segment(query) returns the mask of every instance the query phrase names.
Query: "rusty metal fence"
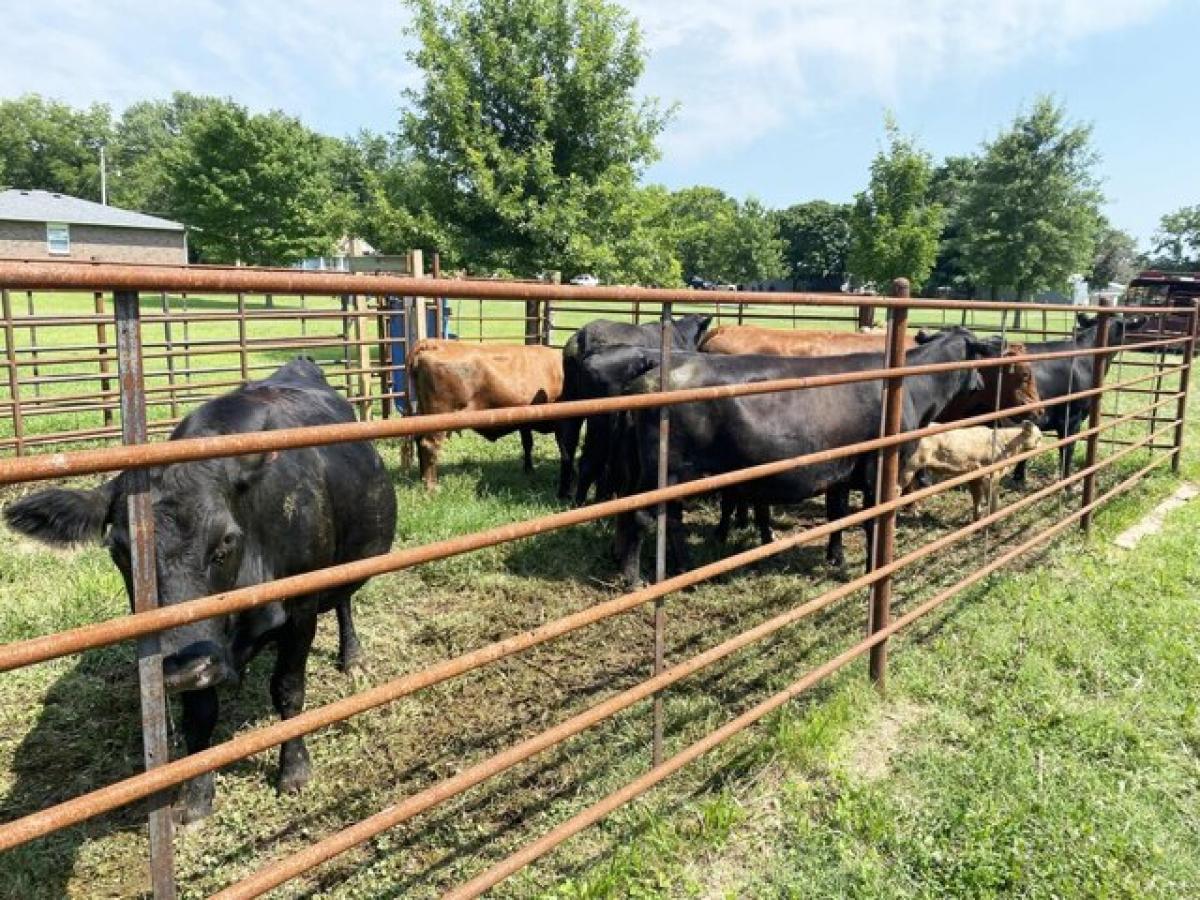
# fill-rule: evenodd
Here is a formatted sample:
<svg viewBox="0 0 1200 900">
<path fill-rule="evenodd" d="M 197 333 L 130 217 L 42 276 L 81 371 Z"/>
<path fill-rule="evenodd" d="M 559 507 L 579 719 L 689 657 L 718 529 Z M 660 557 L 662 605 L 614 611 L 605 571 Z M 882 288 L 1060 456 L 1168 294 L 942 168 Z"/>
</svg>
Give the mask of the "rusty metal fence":
<svg viewBox="0 0 1200 900">
<path fill-rule="evenodd" d="M 439 431 L 550 421 L 618 411 L 877 380 L 883 383 L 883 413 L 878 438 L 672 485 L 661 466 L 656 489 L 161 608 L 155 601 L 152 512 L 147 480 L 136 481 L 130 494 L 134 613 L 0 646 L 0 673 L 124 641 L 137 640 L 146 769 L 142 773 L 0 825 L 0 852 L 139 801 L 150 803 L 150 884 L 157 899 L 175 896 L 169 790 L 192 778 L 593 625 L 653 605 L 652 677 L 267 866 L 219 892 L 222 898 L 255 898 L 555 746 L 622 711 L 649 700 L 654 706 L 648 770 L 609 795 L 456 888 L 446 896 L 474 898 L 858 658 L 868 656 L 873 680 L 882 687 L 887 675 L 888 639 L 969 587 L 1078 522 L 1085 530 L 1096 510 L 1166 463 L 1179 470 L 1197 314 L 1191 311 L 1191 336 L 1142 335 L 1135 345 L 1107 346 L 1107 327 L 1095 347 L 1005 358 L 907 366 L 904 337 L 915 324 L 955 324 L 971 317 L 978 330 L 1014 336 L 1012 304 L 915 300 L 899 289 L 896 297 L 870 297 L 872 307 L 887 311 L 887 354 L 882 369 L 458 414 L 376 417 L 372 422 L 148 443 L 149 435 L 175 417 L 153 420 L 151 412 L 195 397 L 184 380 L 191 363 L 174 370 L 176 391 L 159 390 L 147 384 L 155 376 L 171 385 L 167 366 L 146 369 L 147 360 L 179 360 L 163 353 L 181 339 L 191 354 L 215 348 L 175 329 L 161 341 L 147 337 L 146 329 L 179 324 L 173 313 L 146 313 L 146 297 L 233 295 L 239 299 L 236 313 L 203 313 L 227 318 L 238 330 L 235 371 L 209 373 L 251 375 L 249 324 L 288 312 L 289 319 L 314 326 L 314 334 L 274 341 L 289 352 L 316 336 L 315 322 L 378 317 L 379 309 L 248 309 L 244 297 L 439 297 L 451 294 L 442 280 L 281 271 L 0 262 L 12 422 L 37 409 L 25 389 L 56 377 L 49 368 L 62 357 L 45 343 L 22 349 L 12 336 L 18 329 L 51 328 L 45 316 L 12 317 L 11 300 L 23 291 L 77 291 L 94 299 L 96 313 L 73 323 L 98 330 L 93 377 L 108 385 L 91 413 L 119 412 L 121 445 L 0 460 L 1 485 L 350 441 L 399 438 Z M 206 749 L 169 761 L 166 710 L 156 636 L 166 629 L 647 507 L 658 509 L 655 582 Z M 670 577 L 666 574 L 665 505 L 814 463 L 877 453 L 882 475 L 874 506 Z M 689 587 L 859 524 L 874 523 L 876 548 L 870 571 L 684 660 L 667 660 L 662 639 L 668 622 L 663 598 Z M 661 705 L 667 688 L 861 591 L 867 591 L 866 637 L 722 726 L 664 759 Z M 677 315 L 684 305 L 746 320 L 749 314 L 777 315 L 794 325 L 814 310 L 839 310 L 843 322 L 863 322 L 862 298 L 799 294 L 754 297 L 753 308 L 737 294 L 460 281 L 451 293 L 475 302 L 523 303 L 523 314 L 514 318 L 529 340 L 552 340 L 553 317 L 627 310 L 633 319 Z M 900 414 L 905 377 L 964 369 L 1090 356 L 1101 362 L 1137 350 L 1138 359 L 1096 366 L 1093 384 L 1074 385 L 1066 396 L 902 432 Z M 1069 401 L 1086 401 L 1091 414 L 1084 430 L 1065 439 L 899 497 L 895 478 L 902 443 L 968 425 L 985 424 Z M 896 512 L 934 495 L 1078 441 L 1086 443 L 1086 461 L 1076 472 L 901 555 L 896 555 Z M 1080 502 L 1019 543 L 892 620 L 894 575 L 1055 494 L 1064 498 L 1076 484 Z M 1026 322 L 1070 330 L 1061 308 L 1022 304 Z M 371 345 L 379 352 L 379 335 L 346 337 L 334 350 Z M 1105 322 L 1119 311 L 1104 307 L 1085 310 Z M 1106 470 L 1118 480 L 1099 493 L 1098 475 Z M 666 415 L 660 416 L 660 445 L 671 440 Z M 365 366 L 333 364 L 332 374 Z M 205 382 L 205 391 L 224 387 L 223 381 Z M 115 317 L 101 313 L 110 297 Z"/>
</svg>

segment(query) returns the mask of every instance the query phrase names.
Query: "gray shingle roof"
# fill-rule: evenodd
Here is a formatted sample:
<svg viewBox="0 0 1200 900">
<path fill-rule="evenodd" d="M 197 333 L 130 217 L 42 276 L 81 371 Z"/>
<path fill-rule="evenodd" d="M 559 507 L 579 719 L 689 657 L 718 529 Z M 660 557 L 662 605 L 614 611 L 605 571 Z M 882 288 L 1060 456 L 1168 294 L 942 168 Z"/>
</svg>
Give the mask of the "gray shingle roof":
<svg viewBox="0 0 1200 900">
<path fill-rule="evenodd" d="M 13 221 L 54 222 L 156 230 L 182 231 L 185 227 L 179 223 L 156 217 L 61 194 L 38 190 L 9 189 L 0 192 L 0 220 Z"/>
</svg>

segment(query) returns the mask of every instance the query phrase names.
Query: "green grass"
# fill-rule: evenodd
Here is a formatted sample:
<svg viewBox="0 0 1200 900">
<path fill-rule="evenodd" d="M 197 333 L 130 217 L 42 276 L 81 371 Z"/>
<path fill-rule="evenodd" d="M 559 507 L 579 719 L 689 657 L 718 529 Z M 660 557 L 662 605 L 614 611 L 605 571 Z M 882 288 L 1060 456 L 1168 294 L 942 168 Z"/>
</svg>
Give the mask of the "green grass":
<svg viewBox="0 0 1200 900">
<path fill-rule="evenodd" d="M 616 897 L 959 894 L 1051 891 L 1096 894 L 1197 894 L 1192 797 L 1196 668 L 1187 583 L 1196 579 L 1193 510 L 1187 509 L 1144 551 L 1115 557 L 1101 541 L 1176 483 L 1162 474 L 1100 516 L 1093 540 L 1067 539 L 969 594 L 895 644 L 889 700 L 877 700 L 858 663 L 497 889 L 498 896 Z M 275 753 L 263 754 L 220 772 L 215 816 L 176 842 L 181 894 L 198 898 L 638 682 L 650 669 L 649 610 L 618 618 L 311 736 L 315 780 L 297 797 L 274 795 Z M 310 668 L 308 707 L 317 706 L 614 596 L 609 526 L 597 523 L 374 579 L 355 600 L 368 660 L 365 674 L 351 680 L 335 672 L 335 623 L 322 620 Z M 430 897 L 473 874 L 646 770 L 650 708 L 644 703 L 322 868 L 279 896 Z M 133 648 L 123 645 L 0 675 L 0 820 L 7 820 L 133 774 L 141 767 Z M 411 546 L 556 510 L 554 442 L 540 437 L 534 478 L 521 474 L 516 437 L 493 444 L 462 434 L 446 442 L 440 493 L 428 497 L 391 442 L 380 442 L 399 500 L 398 546 Z M 862 637 L 865 599 L 861 593 L 681 683 L 667 693 L 667 752 L 675 752 Z M 0 856 L 0 898 L 144 896 L 146 843 L 141 810 L 131 808 Z M 0 541 L 0 641 L 11 641 L 119 615 L 128 607 L 119 578 L 100 549 L 54 554 L 4 533 Z M 668 660 L 681 661 L 842 582 L 815 547 L 798 550 L 668 600 Z M 904 611 L 1079 501 L 1052 498 L 899 578 L 896 609 Z M 218 740 L 275 721 L 265 690 L 270 659 L 256 660 L 241 690 L 225 691 Z M 902 553 L 966 521 L 970 501 L 958 491 L 901 517 Z M 721 549 L 709 540 L 716 510 L 697 503 L 687 513 L 695 564 L 754 544 L 748 531 Z M 775 511 L 777 533 L 822 521 L 820 505 Z M 848 535 L 849 572 L 861 569 L 862 537 Z M 1036 488 L 1052 477 L 1047 458 L 1030 471 Z M 1120 467 L 1126 473 L 1146 460 L 1140 452 Z M 1197 477 L 1197 457 L 1189 452 L 1185 475 Z M 0 491 L 0 503 L 31 489 Z"/>
</svg>

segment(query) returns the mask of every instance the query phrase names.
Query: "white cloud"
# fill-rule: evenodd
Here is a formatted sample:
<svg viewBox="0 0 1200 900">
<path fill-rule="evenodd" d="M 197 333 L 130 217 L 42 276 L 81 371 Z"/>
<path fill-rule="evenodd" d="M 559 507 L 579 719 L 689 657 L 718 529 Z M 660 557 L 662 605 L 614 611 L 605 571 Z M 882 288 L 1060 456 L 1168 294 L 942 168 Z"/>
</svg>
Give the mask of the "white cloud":
<svg viewBox="0 0 1200 900">
<path fill-rule="evenodd" d="M 401 34 L 405 12 L 398 0 L 340 0 L 336 5 L 316 0 L 189 0 L 177 3 L 160 0 L 79 0 L 50 8 L 46 4 L 6 2 L 3 27 L 0 31 L 0 97 L 35 92 L 74 103 L 107 102 L 119 109 L 137 100 L 165 96 L 175 89 L 231 96 L 256 109 L 281 108 L 333 130 L 348 130 L 358 124 L 384 129 L 395 121 L 342 123 L 338 109 L 366 106 L 395 110 L 400 89 L 412 82 L 413 73 L 405 57 Z"/>
<path fill-rule="evenodd" d="M 651 55 L 644 90 L 682 107 L 664 142 L 665 157 L 677 163 L 730 154 L 798 119 L 862 98 L 888 103 L 949 79 L 981 78 L 1004 67 L 1036 65 L 1042 59 L 1067 52 L 1089 35 L 1114 30 L 1149 17 L 1169 0 L 677 0 L 625 0 L 644 27 Z M 35 91 L 74 103 L 109 102 L 116 108 L 178 89 L 232 96 L 256 109 L 280 107 L 332 132 L 393 126 L 401 88 L 415 84 L 416 73 L 405 58 L 401 32 L 406 14 L 399 0 L 211 0 L 80 0 L 54 6 L 8 0 L 0 33 L 0 96 Z"/>
<path fill-rule="evenodd" d="M 651 58 L 647 73 L 647 92 L 681 104 L 680 114 L 664 140 L 666 155 L 679 163 L 731 152 L 762 138 L 788 120 L 862 98 L 893 104 L 904 92 L 926 88 L 945 79 L 977 79 L 1007 67 L 1037 64 L 1038 60 L 1068 52 L 1083 39 L 1147 19 L 1170 0 L 693 0 L 685 4 L 646 0 L 629 0 L 628 5 L 643 25 Z"/>
</svg>

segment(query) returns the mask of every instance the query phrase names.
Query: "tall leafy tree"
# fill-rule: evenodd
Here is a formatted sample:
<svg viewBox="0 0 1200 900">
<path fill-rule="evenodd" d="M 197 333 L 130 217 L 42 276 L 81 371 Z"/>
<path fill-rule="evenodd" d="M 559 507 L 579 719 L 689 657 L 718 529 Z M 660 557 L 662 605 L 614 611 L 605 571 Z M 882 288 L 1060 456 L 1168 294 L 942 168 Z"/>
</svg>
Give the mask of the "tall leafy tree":
<svg viewBox="0 0 1200 900">
<path fill-rule="evenodd" d="M 1011 288 L 1019 299 L 1026 299 L 1038 290 L 1065 285 L 1071 274 L 1089 270 L 1100 215 L 1098 207 L 1102 198 L 1094 172 L 1098 159 L 1091 145 L 1091 126 L 1068 123 L 1064 107 L 1043 96 L 1027 114 L 1019 115 L 1010 127 L 986 145 L 976 174 L 964 199 L 961 214 L 963 229 L 961 244 L 964 263 L 976 281 L 993 289 Z"/>
<path fill-rule="evenodd" d="M 31 94 L 14 99 L 0 101 L 0 163 L 5 173 L 5 180 L 14 187 L 59 192 L 96 201 L 100 201 L 99 148 L 110 141 L 112 132 L 111 114 L 107 106 L 98 104 L 78 110 L 66 104 Z"/>
<path fill-rule="evenodd" d="M 975 287 L 962 258 L 962 239 L 965 232 L 962 217 L 963 201 L 977 171 L 978 158 L 971 156 L 951 156 L 946 158 L 934 169 L 930 184 L 930 199 L 944 209 L 943 227 L 934 266 L 924 291 L 931 294 L 944 288 L 957 295 L 973 296 Z"/>
<path fill-rule="evenodd" d="M 115 124 L 113 138 L 108 154 L 108 178 L 110 199 L 116 205 L 147 212 L 168 215 L 172 214 L 169 157 L 180 143 L 186 125 L 201 112 L 225 102 L 216 98 L 175 91 L 170 99 L 140 101 L 126 108 Z"/>
<path fill-rule="evenodd" d="M 330 140 L 316 134 L 295 119 L 278 112 L 256 116 L 229 100 L 200 111 L 184 128 L 182 140 L 170 155 L 171 208 L 192 228 L 191 242 L 205 261 L 271 265 L 289 264 L 301 258 L 328 253 L 339 235 L 329 161 Z"/>
<path fill-rule="evenodd" d="M 717 188 L 698 186 L 675 191 L 670 200 L 670 221 L 675 249 L 684 276 L 737 284 L 779 278 L 784 274 L 783 243 L 778 236 L 774 216 L 758 201 L 753 198 L 740 202 Z"/>
<path fill-rule="evenodd" d="M 851 215 L 850 271 L 865 282 L 873 282 L 882 289 L 894 278 L 906 277 L 917 290 L 924 284 L 935 262 L 943 218 L 942 206 L 931 200 L 929 194 L 933 171 L 931 157 L 904 134 L 890 118 L 886 122 L 887 146 L 877 154 L 871 165 L 868 188 L 856 196 Z"/>
<path fill-rule="evenodd" d="M 846 280 L 848 255 L 850 246 L 850 205 L 816 200 L 794 205 L 778 212 L 775 217 L 778 236 L 783 241 L 784 265 L 793 290 L 838 291 Z"/>
<path fill-rule="evenodd" d="M 1153 238 L 1152 244 L 1154 257 L 1152 264 L 1159 268 L 1178 270 L 1192 270 L 1200 268 L 1200 203 L 1174 211 L 1161 217 L 1159 227 Z"/>
<path fill-rule="evenodd" d="M 574 271 L 609 268 L 609 278 L 628 277 L 632 260 L 612 260 L 600 252 L 639 209 L 638 177 L 656 156 L 655 142 L 666 120 L 654 101 L 639 101 L 634 94 L 645 64 L 639 27 L 620 6 L 607 0 L 406 0 L 413 13 L 412 31 L 420 45 L 411 57 L 424 76 L 421 88 L 408 93 L 410 105 L 401 129 L 420 169 L 427 207 L 436 209 L 463 261 L 478 269 L 501 269 L 525 275 L 548 269 Z"/>
<path fill-rule="evenodd" d="M 1090 268 L 1086 276 L 1089 283 L 1093 288 L 1104 288 L 1111 282 L 1125 283 L 1134 275 L 1138 260 L 1137 243 L 1133 236 L 1113 226 L 1106 220 L 1101 221 Z"/>
</svg>

